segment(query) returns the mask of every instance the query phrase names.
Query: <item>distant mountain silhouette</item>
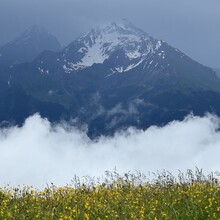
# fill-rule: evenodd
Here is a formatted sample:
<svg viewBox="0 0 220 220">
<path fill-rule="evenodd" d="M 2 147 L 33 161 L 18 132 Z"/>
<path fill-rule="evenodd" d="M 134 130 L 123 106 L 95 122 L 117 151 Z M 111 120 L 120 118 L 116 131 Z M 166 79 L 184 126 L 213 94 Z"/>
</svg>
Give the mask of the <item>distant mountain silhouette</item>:
<svg viewBox="0 0 220 220">
<path fill-rule="evenodd" d="M 29 62 L 36 58 L 39 54 L 46 50 L 57 51 L 61 50 L 61 48 L 60 44 L 57 39 L 44 28 L 36 25 L 29 28 L 22 33 L 19 37 L 12 41 L 0 47 L 0 65 L 3 65 L 8 66 L 26 62 Z"/>
</svg>

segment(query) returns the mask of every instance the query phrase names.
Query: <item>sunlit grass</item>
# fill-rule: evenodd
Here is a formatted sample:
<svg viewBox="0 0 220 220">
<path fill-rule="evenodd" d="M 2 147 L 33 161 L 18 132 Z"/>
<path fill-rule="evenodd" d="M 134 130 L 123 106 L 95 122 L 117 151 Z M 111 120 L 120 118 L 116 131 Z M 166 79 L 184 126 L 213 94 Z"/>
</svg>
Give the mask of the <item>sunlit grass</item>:
<svg viewBox="0 0 220 220">
<path fill-rule="evenodd" d="M 195 172 L 188 170 L 186 174 L 179 173 L 178 178 L 174 178 L 169 172 L 165 172 L 154 174 L 154 178 L 149 181 L 142 173 L 128 173 L 121 176 L 116 172 L 106 172 L 106 176 L 101 180 L 94 180 L 87 177 L 83 181 L 75 177 L 71 184 L 63 187 L 57 187 L 52 184 L 43 190 L 37 190 L 31 187 L 23 187 L 11 188 L 8 186 L 0 189 L 0 219 L 14 219 L 18 220 L 23 219 L 58 219 L 62 220 L 75 219 L 92 219 L 96 220 L 109 219 L 129 219 L 165 219 L 169 219 L 173 220 L 178 219 L 205 219 L 220 219 L 220 185 L 217 178 L 212 174 L 204 176 L 198 168 Z"/>
</svg>

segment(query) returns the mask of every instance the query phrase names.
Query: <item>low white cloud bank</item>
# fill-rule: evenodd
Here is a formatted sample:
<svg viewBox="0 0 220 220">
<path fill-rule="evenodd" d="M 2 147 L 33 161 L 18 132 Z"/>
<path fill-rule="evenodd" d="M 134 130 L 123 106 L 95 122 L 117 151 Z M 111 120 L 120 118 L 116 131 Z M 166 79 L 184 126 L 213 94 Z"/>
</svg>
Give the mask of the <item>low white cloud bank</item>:
<svg viewBox="0 0 220 220">
<path fill-rule="evenodd" d="M 198 167 L 208 171 L 215 171 L 220 169 L 220 136 L 219 125 L 220 119 L 214 116 L 210 115 L 203 117 L 188 116 L 184 121 L 174 121 L 163 127 L 151 127 L 145 131 L 130 129 L 124 132 L 118 133 L 113 137 L 102 137 L 95 141 L 90 140 L 85 133 L 67 125 L 63 124 L 52 126 L 46 119 L 42 119 L 39 115 L 34 115 L 26 120 L 22 127 L 13 127 L 0 130 L 0 187 L 9 183 L 13 185 L 21 184 L 30 185 L 37 187 L 41 187 L 52 182 L 58 185 L 63 185 L 71 182 L 74 175 L 82 176 L 86 175 L 99 177 L 107 170 L 112 171 L 116 167 L 119 173 L 138 170 L 144 173 L 165 169 L 172 172 L 184 171 Z"/>
</svg>

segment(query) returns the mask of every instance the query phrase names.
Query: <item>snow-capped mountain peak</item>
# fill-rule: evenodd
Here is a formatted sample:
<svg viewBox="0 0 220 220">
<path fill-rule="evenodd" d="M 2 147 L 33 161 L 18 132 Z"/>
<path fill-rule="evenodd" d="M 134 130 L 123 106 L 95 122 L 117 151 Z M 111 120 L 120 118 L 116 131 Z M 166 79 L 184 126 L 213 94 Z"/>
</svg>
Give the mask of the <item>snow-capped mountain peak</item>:
<svg viewBox="0 0 220 220">
<path fill-rule="evenodd" d="M 63 55 L 63 59 L 64 63 L 63 67 L 65 72 L 69 73 L 75 71 L 81 70 L 88 67 L 92 66 L 94 64 L 101 64 L 105 62 L 107 63 L 113 72 L 125 72 L 141 64 L 145 60 L 148 55 L 153 53 L 161 47 L 161 41 L 158 41 L 152 38 L 145 32 L 137 28 L 132 24 L 124 19 L 122 22 L 116 23 L 114 22 L 110 24 L 97 28 L 92 29 L 84 35 L 80 37 L 65 48 Z M 118 61 L 114 60 L 118 58 Z"/>
</svg>

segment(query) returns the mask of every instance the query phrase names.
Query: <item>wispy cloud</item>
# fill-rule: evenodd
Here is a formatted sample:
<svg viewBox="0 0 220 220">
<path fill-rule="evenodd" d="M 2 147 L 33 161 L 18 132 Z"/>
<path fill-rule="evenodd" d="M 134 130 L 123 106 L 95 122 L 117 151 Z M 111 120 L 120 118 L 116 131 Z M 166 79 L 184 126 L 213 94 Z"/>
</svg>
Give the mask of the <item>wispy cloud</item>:
<svg viewBox="0 0 220 220">
<path fill-rule="evenodd" d="M 89 139 L 84 131 L 81 131 L 64 123 L 57 125 L 51 125 L 46 119 L 42 119 L 39 115 L 34 115 L 26 120 L 25 124 L 21 128 L 13 127 L 0 130 L 0 186 L 9 183 L 13 185 L 20 184 L 26 184 L 41 187 L 52 182 L 58 185 L 69 183 L 75 174 L 79 176 L 87 175 L 94 176 L 102 176 L 106 170 L 112 170 L 116 167 L 119 172 L 123 172 L 139 170 L 145 173 L 149 171 L 153 171 L 166 169 L 172 172 L 176 172 L 179 169 L 183 171 L 196 166 L 208 171 L 215 171 L 219 169 L 220 165 L 219 157 L 220 149 L 220 145 L 219 118 L 211 115 L 204 117 L 198 117 L 190 116 L 183 121 L 174 121 L 163 127 L 151 127 L 145 131 L 137 130 L 131 128 L 125 131 L 118 133 L 113 137 L 101 137 L 95 141 Z"/>
</svg>

